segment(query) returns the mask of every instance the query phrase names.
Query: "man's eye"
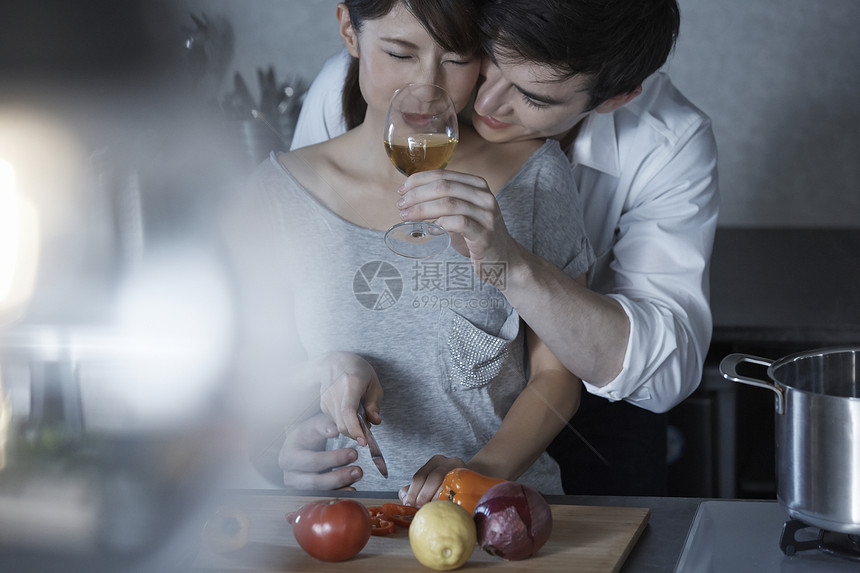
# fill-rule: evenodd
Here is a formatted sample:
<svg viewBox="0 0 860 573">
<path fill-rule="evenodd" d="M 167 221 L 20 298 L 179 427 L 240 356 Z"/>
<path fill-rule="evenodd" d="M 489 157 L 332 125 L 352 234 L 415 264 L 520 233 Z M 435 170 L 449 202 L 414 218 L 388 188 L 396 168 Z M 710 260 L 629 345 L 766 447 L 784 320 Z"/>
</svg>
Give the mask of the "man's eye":
<svg viewBox="0 0 860 573">
<path fill-rule="evenodd" d="M 544 109 L 548 107 L 548 105 L 543 103 L 538 102 L 527 96 L 523 94 L 522 97 L 527 106 L 534 109 Z"/>
</svg>

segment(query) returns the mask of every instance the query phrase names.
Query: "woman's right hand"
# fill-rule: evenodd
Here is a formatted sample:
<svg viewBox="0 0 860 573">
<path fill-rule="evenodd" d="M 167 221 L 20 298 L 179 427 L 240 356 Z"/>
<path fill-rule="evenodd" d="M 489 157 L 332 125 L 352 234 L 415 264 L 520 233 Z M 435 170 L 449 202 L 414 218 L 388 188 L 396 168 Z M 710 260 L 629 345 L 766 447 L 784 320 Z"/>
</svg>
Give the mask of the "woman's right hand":
<svg viewBox="0 0 860 573">
<path fill-rule="evenodd" d="M 340 434 L 353 438 L 363 447 L 367 443 L 356 414 L 363 403 L 366 420 L 372 424 L 381 424 L 381 418 L 379 414 L 383 391 L 377 376 L 372 366 L 360 356 L 350 352 L 337 351 L 327 353 L 315 361 L 315 371 L 320 383 L 320 410 L 333 420 Z"/>
<path fill-rule="evenodd" d="M 400 488 L 398 495 L 402 504 L 412 506 L 420 507 L 429 502 L 437 499 L 441 491 L 445 477 L 448 472 L 456 468 L 466 467 L 466 462 L 460 458 L 450 457 L 439 455 L 435 455 L 417 471 L 409 484 Z"/>
</svg>

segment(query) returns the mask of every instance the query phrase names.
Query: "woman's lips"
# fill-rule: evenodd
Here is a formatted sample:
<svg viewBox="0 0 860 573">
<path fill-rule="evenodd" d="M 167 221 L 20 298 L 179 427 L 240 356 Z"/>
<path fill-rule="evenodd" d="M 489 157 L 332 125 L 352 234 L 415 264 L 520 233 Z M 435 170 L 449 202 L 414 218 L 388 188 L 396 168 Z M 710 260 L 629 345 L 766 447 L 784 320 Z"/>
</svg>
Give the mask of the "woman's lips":
<svg viewBox="0 0 860 573">
<path fill-rule="evenodd" d="M 490 116 L 486 116 L 478 115 L 481 121 L 487 126 L 492 129 L 501 129 L 509 127 L 512 124 L 505 123 L 498 120 Z"/>
</svg>

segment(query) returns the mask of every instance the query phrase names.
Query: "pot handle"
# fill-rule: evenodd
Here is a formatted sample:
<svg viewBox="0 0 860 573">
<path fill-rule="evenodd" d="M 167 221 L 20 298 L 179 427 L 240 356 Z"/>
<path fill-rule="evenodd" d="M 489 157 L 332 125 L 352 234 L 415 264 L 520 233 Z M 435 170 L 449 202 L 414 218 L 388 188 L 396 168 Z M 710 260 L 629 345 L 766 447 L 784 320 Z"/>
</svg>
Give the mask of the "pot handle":
<svg viewBox="0 0 860 573">
<path fill-rule="evenodd" d="M 768 367 L 772 365 L 774 361 L 769 359 L 738 353 L 727 355 L 720 363 L 719 369 L 722 376 L 729 381 L 737 382 L 768 389 L 774 392 L 775 396 L 775 409 L 777 414 L 783 414 L 785 407 L 785 398 L 782 390 L 770 382 L 748 377 L 742 376 L 737 373 L 737 368 L 740 363 L 750 363 Z"/>
</svg>

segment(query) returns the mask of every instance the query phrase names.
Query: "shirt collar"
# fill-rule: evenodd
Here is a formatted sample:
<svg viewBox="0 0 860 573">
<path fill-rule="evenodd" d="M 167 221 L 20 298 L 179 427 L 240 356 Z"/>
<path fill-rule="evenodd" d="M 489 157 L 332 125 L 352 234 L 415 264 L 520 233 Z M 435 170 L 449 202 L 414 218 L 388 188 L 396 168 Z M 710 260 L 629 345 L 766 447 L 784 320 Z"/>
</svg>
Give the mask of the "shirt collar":
<svg viewBox="0 0 860 573">
<path fill-rule="evenodd" d="M 572 161 L 574 165 L 581 164 L 616 177 L 620 177 L 620 162 L 618 153 L 614 113 L 603 113 L 591 112 L 583 121 L 581 128 L 574 141 L 572 148 Z"/>
</svg>

